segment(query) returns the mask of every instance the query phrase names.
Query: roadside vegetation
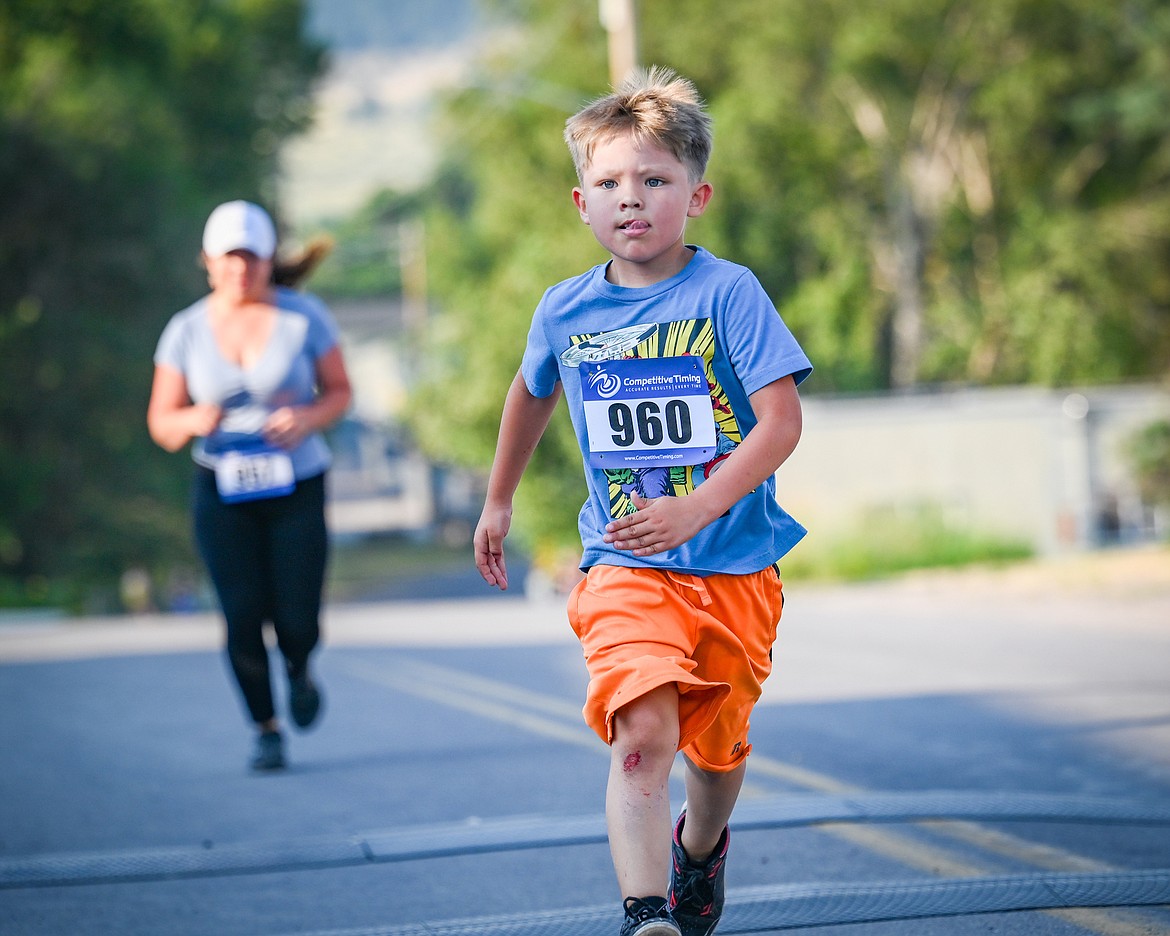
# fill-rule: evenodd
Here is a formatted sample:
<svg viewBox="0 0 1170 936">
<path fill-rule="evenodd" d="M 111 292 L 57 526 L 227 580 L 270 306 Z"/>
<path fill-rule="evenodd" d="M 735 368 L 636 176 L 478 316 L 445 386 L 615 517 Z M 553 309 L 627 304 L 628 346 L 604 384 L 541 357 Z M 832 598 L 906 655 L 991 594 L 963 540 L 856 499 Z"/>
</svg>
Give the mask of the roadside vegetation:
<svg viewBox="0 0 1170 936">
<path fill-rule="evenodd" d="M 693 228 L 693 240 L 753 268 L 817 367 L 802 393 L 873 393 L 934 385 L 1087 385 L 1170 378 L 1170 16 L 1165 0 L 1101 3 L 1060 0 L 839 0 L 775 2 L 761 19 L 757 0 L 724 0 L 716 17 L 704 1 L 639 5 L 640 58 L 685 72 L 705 94 L 718 130 L 710 174 L 718 202 Z M 0 8 L 0 430 L 0 605 L 115 611 L 129 584 L 187 595 L 194 561 L 187 521 L 188 461 L 154 448 L 143 425 L 155 343 L 167 319 L 206 288 L 195 258 L 209 206 L 244 196 L 280 210 L 278 177 L 282 145 L 311 124 L 314 84 L 328 66 L 327 50 L 307 32 L 309 0 L 223 0 L 213 3 L 8 0 Z M 435 105 L 442 160 L 431 181 L 415 192 L 380 192 L 350 218 L 321 219 L 337 248 L 311 285 L 326 298 L 378 296 L 426 303 L 427 327 L 410 337 L 418 381 L 406 413 L 416 438 L 436 462 L 484 471 L 494 447 L 500 403 L 516 368 L 532 310 L 545 287 L 601 258 L 567 197 L 574 180 L 560 134 L 567 114 L 608 87 L 607 45 L 594 0 L 481 2 L 476 31 L 500 30 L 462 88 Z M 791 556 L 791 574 L 819 578 L 878 576 L 925 564 L 1008 560 L 1023 548 L 924 516 L 859 519 L 856 535 L 810 539 Z M 567 418 L 559 413 L 519 493 L 515 537 L 529 555 L 561 557 L 573 549 L 581 491 L 579 458 Z M 1166 430 L 1153 430 L 1132 453 L 1156 483 Z M 382 249 L 405 231 L 426 262 L 405 264 Z M 358 5 L 402 25 L 413 2 Z M 351 7 L 323 0 L 312 9 L 318 20 Z M 346 42 L 375 34 L 355 26 Z"/>
<path fill-rule="evenodd" d="M 1032 558 L 1034 551 L 1028 543 L 990 534 L 981 534 L 948 523 L 939 511 L 925 507 L 911 512 L 875 511 L 862 519 L 854 529 L 821 536 L 814 531 L 783 560 L 783 573 L 786 581 L 850 582 L 883 578 L 918 569 L 952 568 L 970 565 L 1000 566 Z"/>
</svg>

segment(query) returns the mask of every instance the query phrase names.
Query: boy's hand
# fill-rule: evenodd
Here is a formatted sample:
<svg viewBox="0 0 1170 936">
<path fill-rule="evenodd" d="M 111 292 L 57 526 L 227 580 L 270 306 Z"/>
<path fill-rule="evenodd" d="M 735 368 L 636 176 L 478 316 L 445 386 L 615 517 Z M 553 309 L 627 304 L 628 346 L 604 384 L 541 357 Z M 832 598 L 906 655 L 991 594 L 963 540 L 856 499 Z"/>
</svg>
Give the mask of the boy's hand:
<svg viewBox="0 0 1170 936">
<path fill-rule="evenodd" d="M 476 528 L 473 541 L 476 566 L 487 584 L 506 590 L 508 585 L 503 542 L 510 528 L 511 508 L 493 508 L 485 506 Z"/>
<path fill-rule="evenodd" d="M 619 549 L 631 551 L 637 557 L 654 555 L 681 545 L 695 535 L 705 524 L 697 499 L 690 497 L 671 497 L 645 498 L 635 492 L 631 498 L 637 512 L 607 523 L 604 541 Z"/>
</svg>

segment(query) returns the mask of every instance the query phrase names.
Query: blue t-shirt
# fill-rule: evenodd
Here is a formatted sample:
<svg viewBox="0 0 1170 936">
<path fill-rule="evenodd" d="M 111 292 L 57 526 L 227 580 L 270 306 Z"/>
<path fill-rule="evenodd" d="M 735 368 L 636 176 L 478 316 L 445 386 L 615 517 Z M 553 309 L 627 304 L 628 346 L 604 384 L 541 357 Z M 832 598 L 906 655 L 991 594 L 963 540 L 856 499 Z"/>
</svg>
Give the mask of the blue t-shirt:
<svg viewBox="0 0 1170 936">
<path fill-rule="evenodd" d="M 281 407 L 310 404 L 317 396 L 316 361 L 338 344 L 339 330 L 326 306 L 314 296 L 278 286 L 275 291 L 277 320 L 264 352 L 252 366 L 245 368 L 223 357 L 211 328 L 207 296 L 172 317 L 158 341 L 153 362 L 176 369 L 184 376 L 192 402 L 218 404 L 224 411 L 221 423 L 211 435 L 196 440 L 191 452 L 197 464 L 214 469 L 220 454 L 227 449 L 260 444 L 262 426 L 270 414 Z M 321 434 L 314 432 L 289 452 L 296 479 L 301 480 L 323 473 L 331 464 L 331 454 Z"/>
<path fill-rule="evenodd" d="M 626 288 L 605 281 L 605 263 L 548 289 L 535 311 L 522 364 L 523 379 L 532 395 L 545 399 L 561 381 L 582 453 L 590 496 L 579 513 L 583 570 L 597 564 L 661 568 L 701 575 L 720 573 L 745 574 L 763 570 L 787 553 L 806 533 L 776 502 L 773 476 L 685 543 L 663 553 L 640 558 L 603 542 L 605 524 L 633 511 L 632 491 L 647 497 L 687 495 L 706 479 L 757 423 L 748 396 L 774 381 L 791 375 L 798 384 L 813 370 L 810 363 L 754 275 L 747 268 L 720 259 L 699 247 L 687 266 L 674 277 L 648 287 Z M 668 450 L 698 434 L 692 427 L 708 421 L 702 456 L 678 454 L 687 464 L 672 463 Z M 715 428 L 696 401 L 694 386 L 705 384 Z M 611 382 L 633 389 L 628 396 L 607 396 Z M 628 462 L 608 468 L 591 465 L 615 456 Z M 670 389 L 682 386 L 687 393 L 675 395 Z"/>
</svg>

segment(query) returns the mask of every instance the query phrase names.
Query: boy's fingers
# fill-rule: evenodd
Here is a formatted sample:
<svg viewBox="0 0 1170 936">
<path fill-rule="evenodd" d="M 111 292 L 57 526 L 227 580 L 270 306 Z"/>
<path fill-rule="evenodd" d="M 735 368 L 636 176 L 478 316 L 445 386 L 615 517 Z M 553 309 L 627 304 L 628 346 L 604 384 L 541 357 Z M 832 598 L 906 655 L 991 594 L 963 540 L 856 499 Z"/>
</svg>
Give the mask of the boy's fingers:
<svg viewBox="0 0 1170 936">
<path fill-rule="evenodd" d="M 507 586 L 507 579 L 506 566 L 502 550 L 497 557 L 494 553 L 490 555 L 490 562 L 495 582 L 502 590 L 506 590 Z"/>
<path fill-rule="evenodd" d="M 633 534 L 632 528 L 643 523 L 645 519 L 636 513 L 627 515 L 613 520 L 606 525 L 606 531 L 610 533 L 621 534 Z"/>
<path fill-rule="evenodd" d="M 484 536 L 482 546 L 477 543 L 476 554 L 476 564 L 482 576 L 489 585 L 495 585 L 506 591 L 507 579 L 506 565 L 502 545 L 493 545 L 491 536 Z"/>
</svg>

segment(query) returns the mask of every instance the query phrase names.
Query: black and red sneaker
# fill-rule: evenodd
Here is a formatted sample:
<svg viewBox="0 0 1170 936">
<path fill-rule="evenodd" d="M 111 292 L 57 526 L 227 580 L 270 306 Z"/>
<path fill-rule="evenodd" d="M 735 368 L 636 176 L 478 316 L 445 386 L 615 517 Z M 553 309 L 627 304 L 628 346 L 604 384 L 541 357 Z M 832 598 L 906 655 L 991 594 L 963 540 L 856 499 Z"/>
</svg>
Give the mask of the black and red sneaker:
<svg viewBox="0 0 1170 936">
<path fill-rule="evenodd" d="M 725 888 L 725 865 L 730 839 L 729 830 L 725 827 L 712 854 L 701 864 L 693 863 L 680 842 L 686 813 L 684 808 L 675 824 L 672 841 L 672 871 L 667 907 L 682 931 L 682 936 L 712 936 L 723 911 Z"/>
<path fill-rule="evenodd" d="M 619 936 L 680 936 L 680 929 L 668 911 L 665 898 L 659 896 L 642 898 L 629 897 L 624 900 L 624 920 Z"/>
</svg>

